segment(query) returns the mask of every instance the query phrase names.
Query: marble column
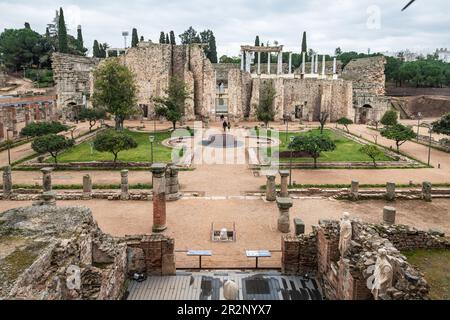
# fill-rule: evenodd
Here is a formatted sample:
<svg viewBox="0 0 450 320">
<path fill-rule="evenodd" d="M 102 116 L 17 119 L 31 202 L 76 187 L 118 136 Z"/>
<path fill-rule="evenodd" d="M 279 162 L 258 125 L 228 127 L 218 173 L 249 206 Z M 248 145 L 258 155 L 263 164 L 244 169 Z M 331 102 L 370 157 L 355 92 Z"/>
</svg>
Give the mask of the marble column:
<svg viewBox="0 0 450 320">
<path fill-rule="evenodd" d="M 386 186 L 386 200 L 390 201 L 394 201 L 396 197 L 396 184 L 391 182 L 388 182 Z"/>
<path fill-rule="evenodd" d="M 322 76 L 326 77 L 325 76 L 326 68 L 326 57 L 327 56 L 323 55 L 322 64 Z"/>
<path fill-rule="evenodd" d="M 41 171 L 43 175 L 42 186 L 43 184 L 43 192 L 51 192 L 52 190 L 52 173 L 54 169 L 50 167 L 46 167 L 48 168 L 42 168 Z"/>
<path fill-rule="evenodd" d="M 90 199 L 92 195 L 92 180 L 89 174 L 83 176 L 83 198 L 86 199 Z"/>
<path fill-rule="evenodd" d="M 129 188 L 128 177 L 129 171 L 127 170 L 122 170 L 121 173 L 121 197 L 120 195 L 121 200 L 128 200 L 129 198 Z"/>
<path fill-rule="evenodd" d="M 432 183 L 428 182 L 423 182 L 422 187 L 422 199 L 427 202 L 432 202 Z"/>
<path fill-rule="evenodd" d="M 314 73 L 317 74 L 318 74 L 318 68 L 319 60 L 319 56 L 317 53 L 315 56 L 315 66 Z"/>
<path fill-rule="evenodd" d="M 289 197 L 288 184 L 289 175 L 290 175 L 288 170 L 280 170 L 281 182 L 281 190 L 280 197 L 284 198 L 288 198 Z"/>
<path fill-rule="evenodd" d="M 396 209 L 392 207 L 387 206 L 383 208 L 383 223 L 389 225 L 393 225 L 395 224 L 396 216 Z"/>
<path fill-rule="evenodd" d="M 261 52 L 258 52 L 258 61 L 257 70 L 257 74 L 260 75 L 261 73 Z"/>
<path fill-rule="evenodd" d="M 292 74 L 292 52 L 289 52 L 289 72 L 287 73 Z"/>
<path fill-rule="evenodd" d="M 351 191 L 350 196 L 351 200 L 356 201 L 359 199 L 359 181 L 352 181 L 351 186 Z"/>
<path fill-rule="evenodd" d="M 302 54 L 302 74 L 305 74 L 306 72 L 306 64 L 305 66 L 306 60 L 306 54 L 304 51 Z"/>
<path fill-rule="evenodd" d="M 334 57 L 333 62 L 333 74 L 334 76 L 337 72 L 337 59 L 338 58 Z"/>
<path fill-rule="evenodd" d="M 279 208 L 280 217 L 278 219 L 278 231 L 282 232 L 283 233 L 289 233 L 290 231 L 290 220 L 289 211 L 292 206 L 293 206 L 293 202 L 291 198 L 280 198 L 280 197 L 276 199 L 278 208 Z"/>
<path fill-rule="evenodd" d="M 243 52 L 242 50 L 240 54 L 241 60 L 241 71 L 244 71 L 244 63 L 245 57 Z"/>
<path fill-rule="evenodd" d="M 271 73 L 271 52 L 268 52 L 267 55 L 268 60 L 267 63 L 267 72 L 269 76 Z"/>
<path fill-rule="evenodd" d="M 151 169 L 153 178 L 153 227 L 152 229 L 154 233 L 159 233 L 164 231 L 167 229 L 166 222 L 166 185 L 165 187 L 166 181 L 165 176 L 166 168 L 166 164 L 159 164 L 157 163 L 152 165 Z"/>
<path fill-rule="evenodd" d="M 278 56 L 277 69 L 277 74 L 279 75 L 283 74 L 282 65 L 282 59 L 283 57 L 282 52 L 278 52 Z"/>
<path fill-rule="evenodd" d="M 246 53 L 246 71 L 249 73 L 251 73 L 251 54 L 248 50 Z"/>
<path fill-rule="evenodd" d="M 313 55 L 311 58 L 311 75 L 315 74 L 314 73 L 314 71 L 315 67 L 314 69 L 315 59 Z"/>
<path fill-rule="evenodd" d="M 271 175 L 267 175 L 266 194 L 266 200 L 271 202 L 276 201 L 276 176 L 273 174 L 269 174 Z"/>
<path fill-rule="evenodd" d="M 6 199 L 10 199 L 12 195 L 13 189 L 12 179 L 11 166 L 5 166 L 3 170 L 3 198 Z"/>
</svg>

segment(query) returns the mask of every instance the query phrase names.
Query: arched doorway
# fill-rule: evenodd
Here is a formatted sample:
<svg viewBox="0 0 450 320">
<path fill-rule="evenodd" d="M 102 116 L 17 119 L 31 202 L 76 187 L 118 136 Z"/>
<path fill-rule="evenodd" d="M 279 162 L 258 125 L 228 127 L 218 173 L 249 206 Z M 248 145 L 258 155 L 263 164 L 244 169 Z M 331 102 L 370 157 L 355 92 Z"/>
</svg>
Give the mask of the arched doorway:
<svg viewBox="0 0 450 320">
<path fill-rule="evenodd" d="M 369 119 L 369 115 L 371 111 L 373 108 L 371 105 L 367 104 L 366 104 L 360 108 L 359 117 L 359 123 L 361 124 L 365 124 L 367 123 Z"/>
</svg>

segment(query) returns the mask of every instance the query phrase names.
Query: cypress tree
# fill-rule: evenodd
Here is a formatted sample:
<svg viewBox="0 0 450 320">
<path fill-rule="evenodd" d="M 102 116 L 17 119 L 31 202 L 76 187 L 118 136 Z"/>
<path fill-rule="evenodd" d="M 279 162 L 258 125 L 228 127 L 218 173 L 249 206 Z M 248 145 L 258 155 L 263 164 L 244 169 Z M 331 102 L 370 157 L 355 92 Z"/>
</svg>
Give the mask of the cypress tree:
<svg viewBox="0 0 450 320">
<path fill-rule="evenodd" d="M 255 46 L 259 47 L 260 45 L 260 41 L 259 36 L 256 36 L 255 42 Z M 255 57 L 255 63 L 258 63 L 258 54 L 256 54 Z M 262 58 L 261 59 L 262 61 Z"/>
<path fill-rule="evenodd" d="M 45 36 L 46 38 L 50 38 L 50 32 L 48 27 L 47 26 Z"/>
<path fill-rule="evenodd" d="M 132 36 L 131 47 L 137 47 L 137 46 L 139 42 L 139 40 L 137 30 L 136 28 L 133 28 L 132 32 Z"/>
<path fill-rule="evenodd" d="M 67 30 L 64 17 L 64 13 L 62 8 L 60 8 L 59 18 L 58 27 L 58 46 L 59 52 L 64 53 L 68 53 L 69 50 L 68 45 Z"/>
<path fill-rule="evenodd" d="M 218 61 L 216 44 L 216 40 L 214 35 L 212 34 L 209 41 L 209 58 L 212 63 L 217 63 Z"/>
<path fill-rule="evenodd" d="M 169 34 L 166 34 L 165 44 L 166 42 L 166 44 L 170 44 Z"/>
<path fill-rule="evenodd" d="M 25 22 L 24 26 L 26 30 L 27 29 L 31 30 L 31 28 L 30 23 L 26 22 Z"/>
<path fill-rule="evenodd" d="M 161 30 L 159 42 L 160 44 L 164 44 L 165 42 L 165 33 L 162 31 Z"/>
<path fill-rule="evenodd" d="M 101 56 L 101 50 L 99 44 L 97 40 L 94 41 L 93 50 L 93 56 L 97 58 L 100 58 Z"/>
<path fill-rule="evenodd" d="M 82 34 L 82 30 L 81 26 L 78 26 L 77 31 L 77 45 L 79 50 L 82 51 L 83 51 L 84 47 L 84 43 Z"/>
<path fill-rule="evenodd" d="M 175 36 L 174 31 L 170 31 L 170 44 L 175 45 L 176 45 L 176 40 Z"/>
<path fill-rule="evenodd" d="M 307 53 L 308 52 L 307 49 L 307 41 L 306 32 L 303 33 L 302 46 L 302 53 L 305 52 Z"/>
</svg>

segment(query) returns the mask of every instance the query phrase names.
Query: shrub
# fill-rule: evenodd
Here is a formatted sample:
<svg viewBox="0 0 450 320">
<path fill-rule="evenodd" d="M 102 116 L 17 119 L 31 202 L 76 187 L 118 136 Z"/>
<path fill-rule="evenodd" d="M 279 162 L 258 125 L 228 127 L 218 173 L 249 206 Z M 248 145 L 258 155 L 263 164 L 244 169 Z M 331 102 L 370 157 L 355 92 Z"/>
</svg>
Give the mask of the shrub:
<svg viewBox="0 0 450 320">
<path fill-rule="evenodd" d="M 309 134 L 302 136 L 298 136 L 290 143 L 289 148 L 295 151 L 300 151 L 307 152 L 314 160 L 314 168 L 317 168 L 317 160 L 320 156 L 322 152 L 328 151 L 332 151 L 336 149 L 336 145 L 334 141 L 329 137 L 324 135 L 320 136 Z"/>
<path fill-rule="evenodd" d="M 75 141 L 71 139 L 68 139 L 63 136 L 58 135 L 54 134 L 50 134 L 48 135 L 42 136 L 35 139 L 32 144 L 32 148 L 35 152 L 40 154 L 49 153 L 54 159 L 56 165 L 57 163 L 57 157 L 60 152 L 71 147 L 75 144 Z"/>
<path fill-rule="evenodd" d="M 385 126 L 392 126 L 397 124 L 398 122 L 398 115 L 396 111 L 394 110 L 388 110 L 383 116 L 381 120 L 381 124 L 382 124 Z"/>
<path fill-rule="evenodd" d="M 138 144 L 132 137 L 123 132 L 118 132 L 111 129 L 100 133 L 96 135 L 94 142 L 94 149 L 100 152 L 108 152 L 114 154 L 114 163 L 117 163 L 118 154 L 122 151 L 128 150 L 132 149 L 137 148 Z"/>
<path fill-rule="evenodd" d="M 21 136 L 36 137 L 43 136 L 51 134 L 57 134 L 61 132 L 66 131 L 70 128 L 69 127 L 59 122 L 42 122 L 38 123 L 31 123 L 29 124 L 21 130 Z"/>
</svg>

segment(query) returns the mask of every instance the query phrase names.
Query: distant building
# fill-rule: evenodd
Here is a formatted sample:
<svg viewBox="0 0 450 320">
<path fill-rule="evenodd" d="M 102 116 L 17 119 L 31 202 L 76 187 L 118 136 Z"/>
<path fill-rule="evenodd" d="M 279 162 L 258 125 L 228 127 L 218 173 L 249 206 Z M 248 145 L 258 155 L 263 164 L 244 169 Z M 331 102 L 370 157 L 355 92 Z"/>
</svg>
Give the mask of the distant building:
<svg viewBox="0 0 450 320">
<path fill-rule="evenodd" d="M 446 48 L 440 48 L 442 49 L 438 49 L 437 48 L 436 53 L 438 57 L 438 60 L 448 63 L 450 63 L 450 51 Z"/>
<path fill-rule="evenodd" d="M 391 52 L 388 51 L 383 53 L 385 56 L 389 57 L 393 57 L 401 59 L 401 60 L 406 62 L 415 61 L 419 59 L 422 55 L 418 53 L 412 52 L 409 50 L 407 49 L 403 51 Z"/>
</svg>

